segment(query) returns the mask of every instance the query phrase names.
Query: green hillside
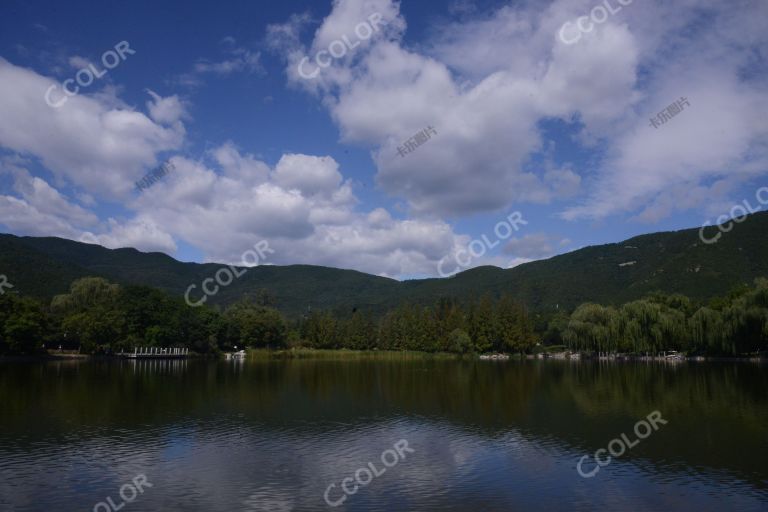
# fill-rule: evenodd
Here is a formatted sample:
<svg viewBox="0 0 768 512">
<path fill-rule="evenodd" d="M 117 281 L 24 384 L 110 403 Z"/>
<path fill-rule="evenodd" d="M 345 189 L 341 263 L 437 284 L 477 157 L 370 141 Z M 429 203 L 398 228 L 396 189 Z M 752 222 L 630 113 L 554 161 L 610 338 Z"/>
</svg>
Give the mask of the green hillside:
<svg viewBox="0 0 768 512">
<path fill-rule="evenodd" d="M 264 266 L 253 268 L 209 300 L 209 304 L 231 304 L 245 294 L 262 294 L 266 291 L 280 310 L 291 317 L 311 309 L 333 309 L 341 312 L 356 309 L 379 313 L 404 301 L 430 305 L 443 296 L 463 300 L 489 293 L 495 296 L 505 292 L 522 301 L 535 311 L 550 311 L 556 308 L 571 309 L 586 301 L 620 304 L 656 291 L 684 294 L 697 300 L 725 294 L 736 285 L 750 283 L 757 277 L 768 276 L 768 213 L 757 213 L 722 236 L 718 243 L 710 245 L 700 242 L 698 229 L 642 235 L 620 243 L 589 247 L 566 254 L 508 269 L 482 267 L 468 270 L 450 278 L 414 280 L 402 282 L 355 271 L 308 265 Z M 67 291 L 72 280 L 86 276 L 100 276 L 119 283 L 148 285 L 182 296 L 188 286 L 213 275 L 222 265 L 183 263 L 161 253 L 144 253 L 130 248 L 113 250 L 54 237 L 22 237 L 0 234 L 0 274 L 6 274 L 18 293 L 48 298 Z M 715 228 L 711 227 L 708 236 L 713 236 Z"/>
</svg>

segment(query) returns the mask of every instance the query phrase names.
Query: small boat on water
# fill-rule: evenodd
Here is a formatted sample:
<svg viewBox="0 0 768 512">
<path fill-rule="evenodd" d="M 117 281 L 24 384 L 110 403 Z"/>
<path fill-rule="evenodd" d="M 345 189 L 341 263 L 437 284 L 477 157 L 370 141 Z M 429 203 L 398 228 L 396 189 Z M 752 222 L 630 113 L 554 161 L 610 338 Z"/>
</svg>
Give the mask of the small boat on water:
<svg viewBox="0 0 768 512">
<path fill-rule="evenodd" d="M 506 354 L 483 354 L 478 357 L 482 360 L 507 360 L 511 357 L 510 356 Z"/>
<path fill-rule="evenodd" d="M 670 352 L 665 354 L 664 356 L 664 360 L 667 361 L 682 361 L 686 358 L 683 355 L 676 351 L 672 351 Z"/>
<path fill-rule="evenodd" d="M 245 350 L 240 350 L 240 351 L 232 353 L 226 353 L 225 355 L 225 359 L 230 360 L 245 359 L 247 354 Z"/>
</svg>

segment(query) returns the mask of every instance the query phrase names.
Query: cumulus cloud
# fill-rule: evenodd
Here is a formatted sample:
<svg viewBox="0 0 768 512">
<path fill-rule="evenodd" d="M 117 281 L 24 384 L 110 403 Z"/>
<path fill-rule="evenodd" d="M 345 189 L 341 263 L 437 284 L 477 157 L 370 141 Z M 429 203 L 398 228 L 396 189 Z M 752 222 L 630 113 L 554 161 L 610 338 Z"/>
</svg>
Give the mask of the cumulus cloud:
<svg viewBox="0 0 768 512">
<path fill-rule="evenodd" d="M 151 218 L 139 216 L 125 223 L 121 223 L 112 218 L 108 219 L 109 230 L 98 235 L 88 231 L 81 234 L 78 240 L 88 243 L 95 243 L 110 248 L 138 248 L 145 251 L 154 251 L 172 253 L 178 248 L 172 236 L 158 227 Z"/>
<path fill-rule="evenodd" d="M 342 180 L 342 176 L 338 171 L 338 165 L 331 157 L 324 157 L 318 158 L 305 155 L 288 154 L 283 156 L 277 164 L 274 175 L 275 182 L 286 189 L 297 189 L 304 195 L 309 197 L 318 194 L 330 195 L 337 189 Z"/>
<path fill-rule="evenodd" d="M 358 269 L 375 274 L 394 276 L 418 273 L 431 273 L 437 260 L 454 245 L 456 237 L 449 225 L 441 221 L 398 220 L 381 207 L 367 213 L 357 211 L 357 200 L 348 181 L 344 180 L 333 157 L 295 154 L 284 155 L 273 168 L 249 155 L 242 155 L 230 142 L 211 151 L 216 164 L 214 168 L 180 157 L 172 159 L 177 171 L 144 192 L 133 206 L 146 224 L 202 249 L 207 261 L 239 263 L 243 252 L 264 238 L 274 251 L 269 262 L 275 264 L 306 263 Z M 238 179 L 246 173 L 250 178 Z"/>
<path fill-rule="evenodd" d="M 163 98 L 152 90 L 147 90 L 153 100 L 147 102 L 147 108 L 152 119 L 158 123 L 170 125 L 175 124 L 183 118 L 189 117 L 188 113 L 184 104 L 179 97 L 175 95 Z"/>
<path fill-rule="evenodd" d="M 455 215 L 500 209 L 515 201 L 524 201 L 535 195 L 540 201 L 549 201 L 561 194 L 552 190 L 556 176 L 545 176 L 522 170 L 531 153 L 541 149 L 542 141 L 537 123 L 545 116 L 570 116 L 579 110 L 587 122 L 609 124 L 629 102 L 635 77 L 632 39 L 618 28 L 603 40 L 581 46 L 574 55 L 547 60 L 553 46 L 556 17 L 551 10 L 541 14 L 533 9 L 518 12 L 510 7 L 501 8 L 493 19 L 482 19 L 444 27 L 433 46 L 431 55 L 410 50 L 401 42 L 405 24 L 397 2 L 381 1 L 376 6 L 391 28 L 365 47 L 355 48 L 355 59 L 338 59 L 314 80 L 305 80 L 295 74 L 295 53 L 287 53 L 289 82 L 321 95 L 340 129 L 342 140 L 370 144 L 378 170 L 377 183 L 390 194 L 406 198 L 415 214 Z M 366 17 L 357 2 L 339 0 L 316 32 L 310 48 L 316 51 Z M 439 134 L 403 159 L 396 150 L 409 137 L 428 126 L 433 126 Z M 613 78 L 601 88 L 585 83 L 585 77 L 598 74 Z M 579 178 L 572 169 L 569 175 L 560 176 L 573 185 Z M 582 86 L 570 90 L 565 84 L 581 81 Z M 498 47 L 511 48 L 513 52 L 498 52 Z M 295 35 L 297 30 L 283 30 Z"/>
<path fill-rule="evenodd" d="M 93 213 L 72 202 L 43 179 L 33 176 L 25 166 L 25 159 L 7 156 L 0 159 L 0 174 L 9 174 L 13 180 L 13 189 L 19 196 L 0 195 L 0 222 L 13 231 L 30 235 L 49 236 L 53 235 L 71 238 L 77 234 L 77 226 L 92 226 L 98 224 L 98 217 Z"/>
<path fill-rule="evenodd" d="M 582 205 L 568 209 L 564 214 L 567 219 L 604 217 L 613 213 L 647 209 L 649 204 L 670 202 L 664 197 L 672 197 L 671 190 L 688 190 L 704 202 L 709 197 L 716 199 L 717 195 L 695 193 L 708 190 L 707 181 L 721 179 L 744 181 L 766 171 L 768 160 L 765 144 L 768 128 L 759 105 L 765 102 L 766 92 L 761 87 L 739 82 L 735 75 L 723 75 L 721 67 L 691 71 L 702 81 L 690 82 L 671 77 L 653 101 L 649 101 L 635 117 L 632 129 L 616 137 L 613 149 L 597 177 L 593 192 Z M 652 128 L 649 119 L 682 97 L 690 104 L 684 110 L 661 126 Z M 661 208 L 654 214 L 641 214 L 646 220 L 659 220 L 676 209 L 689 208 L 698 205 L 685 201 L 676 208 Z"/>
<path fill-rule="evenodd" d="M 285 154 L 273 168 L 247 154 L 243 155 L 230 142 L 211 151 L 214 167 L 182 157 L 173 157 L 174 171 L 129 203 L 135 215 L 128 218 L 110 217 L 103 223 L 91 212 L 69 200 L 43 180 L 32 176 L 22 167 L 5 165 L 3 169 L 14 174 L 18 196 L 0 196 L 0 221 L 15 232 L 43 236 L 54 235 L 112 248 L 133 247 L 146 251 L 160 251 L 172 254 L 178 249 L 178 239 L 201 249 L 206 261 L 240 264 L 244 250 L 265 239 L 272 250 L 268 264 L 306 263 L 356 269 L 375 274 L 394 277 L 434 273 L 435 263 L 467 237 L 455 234 L 445 222 L 395 218 L 383 207 L 361 213 L 349 182 L 344 180 L 334 159 L 300 154 Z"/>
<path fill-rule="evenodd" d="M 301 17 L 270 27 L 269 34 L 282 38 L 288 83 L 319 96 L 337 124 L 343 141 L 368 144 L 377 167 L 377 183 L 392 196 L 405 198 L 414 214 L 446 216 L 496 210 L 520 202 L 549 202 L 572 198 L 582 190 L 582 180 L 588 175 L 590 195 L 564 210 L 564 218 L 603 217 L 615 212 L 635 212 L 662 198 L 670 184 L 695 187 L 722 176 L 764 172 L 766 121 L 757 114 L 766 96 L 766 81 L 754 72 L 754 65 L 765 62 L 766 36 L 754 20 L 768 15 L 766 3 L 744 0 L 732 5 L 712 0 L 632 3 L 582 35 L 576 44 L 567 44 L 557 36 L 564 23 L 591 12 L 594 3 L 586 0 L 557 0 L 544 7 L 533 2 L 501 7 L 491 15 L 460 7 L 462 21 L 435 25 L 429 40 L 416 47 L 403 42 L 406 25 L 398 2 L 336 0 L 306 48 L 299 37 L 309 20 Z M 302 55 L 322 49 L 365 19 L 369 9 L 382 12 L 389 28 L 322 70 L 315 79 L 305 80 L 295 70 Z M 540 123 L 548 119 L 560 119 L 581 145 L 596 152 L 588 167 L 572 166 L 530 170 L 530 159 L 547 147 Z M 684 95 L 700 106 L 658 131 L 647 129 L 648 116 Z M 403 159 L 396 148 L 425 126 L 436 127 L 438 135 Z M 640 214 L 646 218 L 661 219 L 661 215 Z"/>
<path fill-rule="evenodd" d="M 34 158 L 54 176 L 35 177 L 22 165 L 5 165 L 13 177 L 13 193 L 0 197 L 0 221 L 14 231 L 85 238 L 114 247 L 131 245 L 148 250 L 175 251 L 182 241 L 200 250 L 208 261 L 240 262 L 240 254 L 262 238 L 275 250 L 272 263 L 311 263 L 347 267 L 390 276 L 435 274 L 436 263 L 471 240 L 456 233 L 444 219 L 517 207 L 519 202 L 550 204 L 565 220 L 598 219 L 613 215 L 654 223 L 682 209 L 721 206 L 743 183 L 765 174 L 768 163 L 768 119 L 762 114 L 767 91 L 768 38 L 760 21 L 768 18 L 768 4 L 754 0 L 694 0 L 633 2 L 569 45 L 557 36 L 564 23 L 591 12 L 594 0 L 555 0 L 548 3 L 520 2 L 483 13 L 468 2 L 454 2 L 449 10 L 461 20 L 437 20 L 419 41 L 405 38 L 408 25 L 398 2 L 389 0 L 334 0 L 326 17 L 317 21 L 302 12 L 267 28 L 268 45 L 284 58 L 288 85 L 320 103 L 338 128 L 340 141 L 368 148 L 376 168 L 376 185 L 408 207 L 394 214 L 383 208 L 362 208 L 335 158 L 287 151 L 270 164 L 228 141 L 218 145 L 199 161 L 183 155 L 171 157 L 176 171 L 137 196 L 131 193 L 134 181 L 184 145 L 189 114 L 186 101 L 150 91 L 145 114 L 124 103 L 113 85 L 82 91 L 57 109 L 46 104 L 45 95 L 55 81 L 0 58 L 0 147 Z M 189 75 L 194 82 L 204 75 L 229 76 L 236 72 L 261 72 L 261 56 L 228 37 L 222 41 L 223 57 L 198 61 Z M 472 263 L 514 264 L 555 254 L 571 242 L 538 232 L 508 242 L 502 253 Z M 374 33 L 307 80 L 297 66 L 341 39 L 356 40 L 356 28 L 374 15 L 382 17 Z M 658 129 L 649 126 L 649 118 L 683 96 L 691 105 Z M 403 157 L 397 151 L 409 138 L 428 127 L 435 129 L 431 138 Z M 93 212 L 106 201 L 120 200 L 127 210 L 100 222 Z M 71 66 L 88 64 L 84 58 L 71 57 Z"/>
<path fill-rule="evenodd" d="M 140 178 L 148 167 L 157 163 L 157 153 L 180 147 L 185 130 L 180 122 L 170 127 L 161 126 L 142 113 L 128 108 L 115 108 L 114 103 L 86 95 L 84 91 L 70 98 L 57 109 L 45 103 L 45 96 L 50 87 L 57 87 L 57 94 L 61 95 L 61 86 L 50 79 L 0 58 L 0 146 L 24 154 L 33 154 L 60 179 L 64 179 L 84 190 L 111 199 L 125 197 L 133 187 L 134 181 Z"/>
<path fill-rule="evenodd" d="M 360 212 L 350 183 L 344 179 L 335 160 L 328 156 L 285 154 L 273 168 L 251 155 L 242 153 L 231 143 L 226 143 L 209 151 L 212 165 L 178 156 L 171 159 L 174 171 L 129 202 L 128 206 L 135 214 L 124 218 L 112 217 L 102 222 L 91 212 L 68 199 L 40 178 L 34 177 L 17 164 L 2 167 L 14 175 L 18 196 L 0 196 L 0 220 L 15 232 L 37 235 L 54 235 L 112 248 L 133 247 L 146 251 L 159 251 L 174 254 L 180 240 L 201 249 L 206 261 L 240 264 L 243 252 L 261 240 L 266 240 L 272 250 L 268 264 L 306 263 L 356 269 L 375 274 L 394 277 L 433 274 L 438 261 L 468 237 L 454 234 L 450 225 L 438 220 L 397 219 L 383 207 Z"/>
</svg>

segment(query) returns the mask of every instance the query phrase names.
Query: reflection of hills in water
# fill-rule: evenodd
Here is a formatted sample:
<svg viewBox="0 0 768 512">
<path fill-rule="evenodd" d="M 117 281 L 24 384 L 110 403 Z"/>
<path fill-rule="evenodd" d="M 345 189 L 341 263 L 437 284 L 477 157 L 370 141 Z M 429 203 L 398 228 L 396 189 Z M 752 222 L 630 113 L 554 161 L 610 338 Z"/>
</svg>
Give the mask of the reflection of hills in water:
<svg viewBox="0 0 768 512">
<path fill-rule="evenodd" d="M 473 361 L 429 360 L 395 360 L 325 361 L 312 359 L 234 363 L 194 361 L 57 362 L 45 364 L 0 364 L 0 398 L 5 412 L 0 419 L 0 447 L 6 439 L 68 438 L 83 425 L 102 428 L 134 429 L 146 424 L 165 431 L 193 419 L 198 428 L 209 428 L 224 420 L 250 432 L 278 436 L 290 431 L 292 437 L 302 441 L 338 429 L 362 429 L 393 421 L 445 425 L 490 442 L 515 435 L 542 446 L 555 446 L 587 455 L 623 433 L 630 435 L 635 422 L 657 409 L 670 423 L 621 458 L 654 465 L 657 471 L 708 468 L 730 471 L 761 488 L 766 488 L 765 456 L 768 452 L 768 374 L 763 367 L 749 364 L 685 364 L 677 365 L 534 362 L 487 365 Z"/>
</svg>

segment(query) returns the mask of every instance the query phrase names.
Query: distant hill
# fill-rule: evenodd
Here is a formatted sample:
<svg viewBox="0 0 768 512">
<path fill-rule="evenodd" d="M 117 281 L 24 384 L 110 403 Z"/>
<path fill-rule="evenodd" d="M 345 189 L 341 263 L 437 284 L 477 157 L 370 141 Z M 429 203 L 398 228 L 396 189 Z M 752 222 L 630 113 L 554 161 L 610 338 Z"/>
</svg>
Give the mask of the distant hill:
<svg viewBox="0 0 768 512">
<path fill-rule="evenodd" d="M 453 297 L 462 300 L 488 293 L 495 295 L 508 293 L 539 312 L 573 308 L 584 302 L 622 303 L 656 291 L 684 294 L 699 300 L 725 294 L 737 284 L 750 283 L 757 277 L 768 276 L 768 212 L 753 215 L 720 238 L 719 243 L 708 245 L 701 242 L 698 229 L 642 235 L 620 243 L 588 247 L 570 253 L 508 269 L 481 266 L 444 279 L 426 279 L 401 282 L 356 271 L 309 265 L 263 266 L 253 268 L 209 300 L 209 304 L 230 304 L 246 294 L 256 295 L 263 289 L 275 298 L 276 306 L 290 317 L 312 309 L 332 309 L 342 312 L 357 309 L 379 313 L 403 301 L 430 304 L 443 297 Z M 162 253 L 144 253 L 131 248 L 113 249 L 52 237 L 21 237 L 0 233 L 0 274 L 6 274 L 18 293 L 47 298 L 66 291 L 73 280 L 86 276 L 102 276 L 113 282 L 148 285 L 181 297 L 191 283 L 198 285 L 222 266 L 218 264 L 181 263 Z M 712 236 L 716 228 L 710 228 L 707 236 Z"/>
</svg>

